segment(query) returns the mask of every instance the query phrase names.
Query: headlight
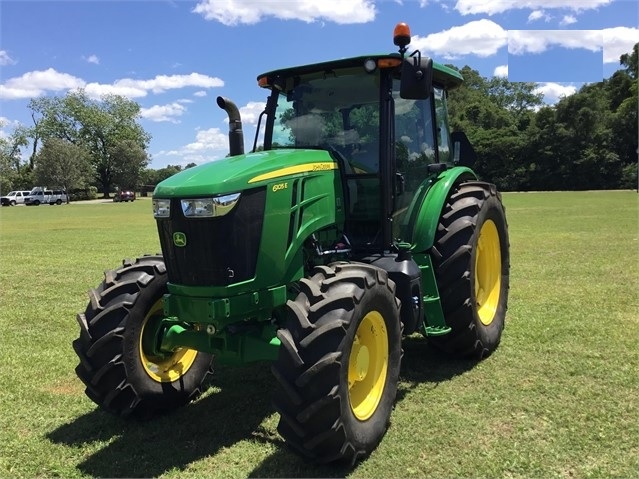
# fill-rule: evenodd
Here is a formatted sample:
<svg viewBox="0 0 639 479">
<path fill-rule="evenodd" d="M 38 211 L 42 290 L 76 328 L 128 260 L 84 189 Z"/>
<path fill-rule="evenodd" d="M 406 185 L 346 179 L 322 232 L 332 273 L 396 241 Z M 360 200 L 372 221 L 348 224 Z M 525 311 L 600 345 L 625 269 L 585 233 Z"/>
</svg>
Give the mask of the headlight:
<svg viewBox="0 0 639 479">
<path fill-rule="evenodd" d="M 229 213 L 236 205 L 242 193 L 235 193 L 211 198 L 181 199 L 181 206 L 184 216 L 193 218 L 212 217 L 223 216 Z"/>
<path fill-rule="evenodd" d="M 203 198 L 201 199 L 191 199 L 181 200 L 181 206 L 185 217 L 210 217 L 214 216 L 214 207 L 212 198 Z"/>
<path fill-rule="evenodd" d="M 154 198 L 152 202 L 153 204 L 153 214 L 155 218 L 166 218 L 170 217 L 170 199 L 156 199 Z"/>
</svg>

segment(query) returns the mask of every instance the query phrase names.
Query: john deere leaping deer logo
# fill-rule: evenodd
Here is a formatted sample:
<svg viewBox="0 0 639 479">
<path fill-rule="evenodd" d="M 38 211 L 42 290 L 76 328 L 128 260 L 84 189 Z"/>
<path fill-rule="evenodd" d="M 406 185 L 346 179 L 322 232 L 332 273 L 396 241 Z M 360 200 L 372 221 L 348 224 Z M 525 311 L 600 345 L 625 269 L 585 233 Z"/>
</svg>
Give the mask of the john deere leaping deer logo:
<svg viewBox="0 0 639 479">
<path fill-rule="evenodd" d="M 185 233 L 181 232 L 177 232 L 173 233 L 173 242 L 175 246 L 180 247 L 185 247 L 187 244 L 187 239 Z"/>
</svg>

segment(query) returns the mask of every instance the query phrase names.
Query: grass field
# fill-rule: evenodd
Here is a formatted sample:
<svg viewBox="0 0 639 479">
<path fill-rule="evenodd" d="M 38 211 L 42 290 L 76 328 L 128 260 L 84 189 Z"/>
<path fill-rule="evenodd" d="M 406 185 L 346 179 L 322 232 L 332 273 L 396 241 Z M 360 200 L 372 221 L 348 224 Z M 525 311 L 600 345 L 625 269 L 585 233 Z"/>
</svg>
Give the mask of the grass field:
<svg viewBox="0 0 639 479">
<path fill-rule="evenodd" d="M 77 361 L 70 344 L 79 331 L 74 314 L 86 307 L 87 290 L 101 282 L 103 270 L 119 265 L 122 259 L 160 250 L 148 198 L 125 204 L 102 203 L 0 208 L 0 325 L 2 366 L 0 370 L 0 478 L 9 477 L 305 477 L 536 477 L 540 478 L 639 477 L 639 317 L 638 194 L 631 192 L 585 192 L 581 193 L 516 193 L 504 195 L 510 229 L 512 267 L 509 309 L 502 344 L 493 356 L 480 363 L 444 359 L 431 350 L 422 338 L 410 337 L 405 343 L 399 395 L 389 432 L 371 456 L 352 470 L 308 465 L 287 450 L 276 432 L 277 418 L 269 402 L 273 384 L 267 364 L 255 364 L 238 369 L 218 368 L 211 388 L 196 402 L 169 415 L 148 423 L 126 422 L 99 411 L 85 395 L 74 371 Z"/>
</svg>

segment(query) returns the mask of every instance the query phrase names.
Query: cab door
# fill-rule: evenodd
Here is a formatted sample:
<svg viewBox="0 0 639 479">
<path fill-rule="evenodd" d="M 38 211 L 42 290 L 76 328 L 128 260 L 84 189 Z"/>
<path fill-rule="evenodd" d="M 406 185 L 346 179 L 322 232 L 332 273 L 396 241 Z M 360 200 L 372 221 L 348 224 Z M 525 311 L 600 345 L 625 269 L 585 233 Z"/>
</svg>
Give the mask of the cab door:
<svg viewBox="0 0 639 479">
<path fill-rule="evenodd" d="M 430 98 L 419 100 L 402 99 L 399 94 L 400 80 L 393 80 L 396 174 L 395 201 L 393 213 L 392 232 L 394 241 L 413 243 L 412 233 L 417 214 L 427 191 L 439 173 L 451 165 L 450 136 L 444 89 L 434 85 Z"/>
</svg>

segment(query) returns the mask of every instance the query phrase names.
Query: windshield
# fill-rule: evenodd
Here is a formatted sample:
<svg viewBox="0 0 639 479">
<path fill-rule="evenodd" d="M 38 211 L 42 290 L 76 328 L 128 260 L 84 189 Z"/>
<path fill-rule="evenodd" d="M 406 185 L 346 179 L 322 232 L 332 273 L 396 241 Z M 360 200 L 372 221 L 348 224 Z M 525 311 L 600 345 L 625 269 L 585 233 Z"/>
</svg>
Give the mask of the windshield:
<svg viewBox="0 0 639 479">
<path fill-rule="evenodd" d="M 379 73 L 366 73 L 362 67 L 355 67 L 336 71 L 332 70 L 311 73 L 294 78 L 290 83 L 296 85 L 290 89 L 282 92 L 279 96 L 273 131 L 272 148 L 320 148 L 338 151 L 353 164 L 360 164 L 360 171 L 371 173 L 378 170 L 379 103 Z"/>
</svg>

